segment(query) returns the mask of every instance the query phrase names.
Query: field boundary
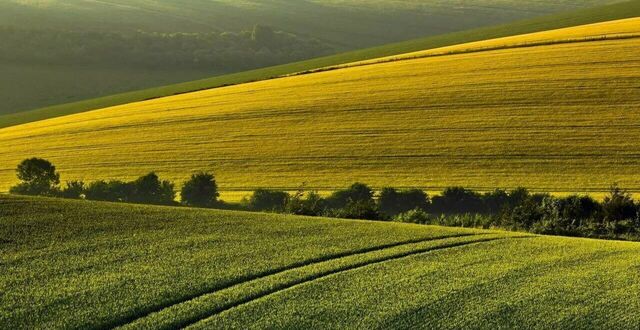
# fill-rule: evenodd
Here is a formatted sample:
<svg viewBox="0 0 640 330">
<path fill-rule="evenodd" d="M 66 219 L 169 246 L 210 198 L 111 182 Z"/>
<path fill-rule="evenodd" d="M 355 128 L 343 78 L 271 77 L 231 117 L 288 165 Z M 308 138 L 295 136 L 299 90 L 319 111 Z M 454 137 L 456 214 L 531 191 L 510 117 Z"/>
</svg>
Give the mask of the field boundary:
<svg viewBox="0 0 640 330">
<path fill-rule="evenodd" d="M 640 34 L 636 33 L 628 33 L 624 34 L 600 35 L 581 38 L 575 38 L 552 40 L 548 40 L 536 42 L 507 44 L 505 45 L 463 49 L 439 53 L 423 54 L 417 54 L 413 56 L 393 55 L 397 57 L 390 57 L 377 60 L 370 60 L 333 66 L 300 72 L 273 78 L 276 79 L 286 77 L 300 76 L 314 73 L 327 72 L 344 69 L 363 67 L 381 64 L 408 61 L 420 59 L 442 57 L 469 54 L 488 52 L 502 50 L 528 48 L 567 44 L 575 44 L 597 42 L 636 39 L 640 38 Z M 425 50 L 426 51 L 436 51 L 437 49 Z M 493 39 L 487 39 L 486 41 L 495 40 Z M 454 47 L 454 45 L 445 47 Z"/>
<path fill-rule="evenodd" d="M 361 257 L 370 252 L 386 252 L 387 248 L 348 255 L 279 272 L 235 285 L 218 291 L 214 291 L 177 304 L 171 305 L 154 313 L 146 315 L 151 318 L 145 321 L 143 317 L 122 326 L 126 327 L 131 326 L 135 328 L 152 325 L 161 329 L 184 328 L 234 308 L 273 294 L 329 276 L 372 265 L 415 255 L 433 251 L 498 240 L 513 238 L 530 238 L 536 236 L 496 236 L 500 234 L 472 234 L 470 235 L 459 235 L 423 240 L 415 243 L 399 244 L 394 247 L 409 247 L 416 244 L 441 241 L 445 241 L 449 239 L 465 237 L 472 237 L 472 240 L 455 242 L 397 252 L 364 260 L 357 260 L 350 262 L 340 259 Z M 282 282 L 275 284 L 264 283 L 261 288 L 259 281 L 275 277 L 284 277 Z M 328 268 L 319 270 L 309 269 L 307 274 L 290 274 L 294 272 L 303 272 L 305 267 L 315 267 L 325 266 Z M 242 296 L 232 290 L 244 291 L 250 294 Z M 181 307 L 187 307 L 182 311 L 178 311 L 174 314 L 171 310 Z M 331 262 L 344 262 L 332 268 Z M 479 236 L 485 236 L 482 238 L 475 238 Z M 238 286 L 249 286 L 244 288 Z"/>
</svg>

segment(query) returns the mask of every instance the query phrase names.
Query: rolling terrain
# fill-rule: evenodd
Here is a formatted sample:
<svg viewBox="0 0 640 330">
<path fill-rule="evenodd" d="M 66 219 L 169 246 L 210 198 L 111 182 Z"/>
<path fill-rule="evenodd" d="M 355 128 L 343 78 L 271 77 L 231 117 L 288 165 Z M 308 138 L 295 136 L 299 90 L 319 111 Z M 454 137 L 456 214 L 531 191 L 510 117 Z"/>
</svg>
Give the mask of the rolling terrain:
<svg viewBox="0 0 640 330">
<path fill-rule="evenodd" d="M 409 58 L 350 67 L 173 96 L 0 129 L 0 191 L 15 183 L 14 168 L 23 159 L 36 156 L 50 159 L 61 171 L 63 180 L 130 179 L 151 171 L 181 183 L 195 170 L 214 170 L 223 192 L 244 191 L 260 188 L 294 189 L 305 181 L 308 189 L 333 190 L 359 180 L 380 187 L 387 185 L 437 190 L 457 184 L 479 190 L 522 186 L 549 192 L 603 192 L 614 182 L 633 191 L 640 191 L 636 166 L 638 154 L 638 107 L 640 103 L 640 61 L 636 55 L 640 45 L 640 19 L 627 19 L 600 24 L 464 45 L 418 54 L 408 54 Z"/>
<path fill-rule="evenodd" d="M 205 21 L 222 23 L 214 33 L 239 32 L 259 23 L 268 24 L 311 40 L 318 38 L 336 51 L 402 40 L 452 31 L 462 31 L 418 39 L 298 62 L 208 78 L 248 67 L 265 66 L 263 55 L 248 53 L 255 61 L 241 61 L 242 65 L 231 66 L 218 63 L 214 66 L 200 65 L 194 68 L 176 66 L 171 60 L 151 69 L 131 66 L 143 60 L 137 56 L 127 56 L 124 64 L 111 63 L 114 57 L 122 57 L 121 52 L 103 59 L 112 66 L 105 70 L 104 65 L 68 65 L 69 55 L 60 56 L 66 65 L 53 66 L 51 61 L 45 68 L 41 63 L 24 63 L 24 56 L 9 55 L 1 68 L 6 73 L 0 81 L 0 115 L 0 127 L 175 94 L 264 79 L 329 66 L 475 41 L 624 18 L 640 16 L 640 1 L 538 1 L 517 2 L 490 0 L 479 2 L 459 2 L 421 1 L 342 1 L 302 2 L 285 10 L 275 9 L 280 2 L 271 2 L 263 6 L 229 6 L 228 2 L 194 2 L 189 4 L 196 7 L 173 6 L 168 2 L 136 2 L 139 6 L 115 6 L 113 1 L 94 2 L 78 1 L 62 6 L 66 1 L 37 2 L 46 6 L 34 8 L 23 4 L 19 6 L 11 2 L 0 3 L 0 20 L 23 29 L 24 22 L 38 22 L 25 27 L 46 29 L 47 33 L 82 27 L 83 33 L 102 33 L 92 39 L 109 39 L 116 33 L 126 33 L 118 29 L 139 29 L 153 31 L 170 26 L 192 34 L 182 34 L 179 38 L 196 39 L 202 32 L 192 25 L 184 25 L 187 18 L 225 13 L 224 17 Z M 285 58 L 310 58 L 324 53 L 310 50 L 310 54 L 284 53 L 291 56 L 277 57 L 275 63 L 283 63 Z M 165 19 L 148 20 L 164 10 L 183 20 L 172 25 Z M 559 11 L 563 13 L 494 26 L 498 23 Z M 90 53 L 102 56 L 116 49 L 137 47 L 116 44 L 106 50 Z M 173 46 L 156 38 L 161 48 L 170 54 Z M 141 90 L 136 89 L 163 85 L 207 77 L 201 80 Z M 367 28 L 366 35 L 377 40 L 367 43 L 368 37 L 354 30 Z M 21 111 L 48 105 L 52 107 L 25 112 Z M 69 45 L 73 49 L 84 51 L 83 45 Z M 39 50 L 34 50 L 26 54 L 50 54 Z M 333 37 L 319 37 L 322 31 L 329 32 Z M 614 3 L 615 4 L 579 10 L 574 9 Z M 229 50 L 223 47 L 215 52 L 223 54 Z M 325 24 L 327 16 L 337 23 Z M 475 26 L 492 26 L 469 30 L 463 30 Z M 179 57 L 185 54 L 176 48 L 175 53 Z M 279 17 L 283 13 L 289 16 L 286 21 Z M 188 47 L 185 52 L 200 53 Z M 305 28 L 313 28 L 313 32 L 301 31 Z M 57 35 L 46 40 L 66 37 Z M 417 16 L 415 22 L 406 16 Z M 319 18 L 321 24 L 310 24 Z M 16 48 L 23 48 L 25 43 L 19 43 Z M 98 99 L 85 99 L 108 94 Z M 216 10 L 199 7 L 214 6 Z M 118 17 L 110 23 L 108 17 Z M 11 53 L 13 48 L 9 47 L 4 50 Z M 341 42 L 349 45 L 341 49 Z M 107 25 L 98 29 L 100 22 Z M 440 21 L 446 16 L 446 25 Z M 295 23 L 298 17 L 303 24 Z M 175 36 L 169 32 L 164 37 Z M 307 18 L 313 12 L 314 19 Z M 94 18 L 97 12 L 101 19 Z"/>
<path fill-rule="evenodd" d="M 0 316 L 0 328 L 122 328 L 126 329 L 187 327 L 196 328 L 245 328 L 249 323 L 255 328 L 291 327 L 322 328 L 405 328 L 526 327 L 549 328 L 562 327 L 636 329 L 640 324 L 640 304 L 639 243 L 548 237 L 504 232 L 235 212 L 0 196 Z"/>
</svg>

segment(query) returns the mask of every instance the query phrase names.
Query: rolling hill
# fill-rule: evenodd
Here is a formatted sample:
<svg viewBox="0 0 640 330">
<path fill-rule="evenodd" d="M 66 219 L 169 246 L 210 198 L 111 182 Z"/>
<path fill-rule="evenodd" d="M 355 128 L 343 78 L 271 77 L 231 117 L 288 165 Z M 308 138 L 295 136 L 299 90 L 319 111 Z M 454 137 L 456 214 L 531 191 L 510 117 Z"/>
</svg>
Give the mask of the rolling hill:
<svg viewBox="0 0 640 330">
<path fill-rule="evenodd" d="M 355 221 L 276 215 L 0 196 L 0 289 L 0 328 L 82 328 L 167 329 L 179 327 L 204 328 L 290 328 L 449 328 L 488 327 L 563 328 L 567 327 L 633 329 L 640 327 L 639 243 L 536 236 L 514 233 L 375 222 Z"/>
<path fill-rule="evenodd" d="M 636 168 L 638 122 L 640 99 L 640 60 L 635 55 L 640 47 L 640 18 L 457 46 L 411 55 L 407 58 L 349 67 L 179 95 L 0 129 L 0 188 L 6 191 L 14 182 L 14 167 L 24 158 L 38 156 L 52 160 L 62 172 L 63 180 L 116 178 L 132 179 L 151 170 L 180 183 L 196 170 L 214 170 L 223 192 L 235 192 L 263 188 L 293 189 L 306 181 L 308 189 L 333 190 L 359 180 L 380 187 L 387 185 L 439 190 L 447 186 L 460 185 L 480 190 L 524 186 L 549 192 L 602 192 L 615 181 L 635 192 L 640 190 Z"/>
<path fill-rule="evenodd" d="M 46 1 L 0 1 L 0 40 L 5 46 L 0 52 L 0 101 L 0 114 L 12 114 L 0 118 L 0 127 L 28 121 L 228 84 L 251 81 L 332 65 L 478 40 L 635 16 L 640 12 L 640 1 L 636 0 L 618 4 L 616 0 L 517 1 L 488 0 L 478 1 L 364 1 L 354 0 L 332 1 L 192 1 L 188 3 L 174 1 L 117 1 L 50 0 Z M 208 77 L 369 46 L 508 22 L 519 19 L 566 11 L 570 12 L 505 25 L 404 42 L 335 56 L 213 78 Z M 255 24 L 265 24 L 297 36 L 284 47 L 279 43 L 266 48 L 251 43 L 246 37 Z M 210 79 L 129 93 L 125 92 L 203 78 Z M 55 106 L 22 115 L 22 111 L 45 106 Z M 80 101 L 115 93 L 126 93 L 84 102 Z M 611 3 L 617 4 L 578 11 L 574 10 Z M 4 33 L 7 27 L 18 29 L 12 33 Z M 230 43 L 226 39 L 230 36 L 240 40 Z"/>
</svg>

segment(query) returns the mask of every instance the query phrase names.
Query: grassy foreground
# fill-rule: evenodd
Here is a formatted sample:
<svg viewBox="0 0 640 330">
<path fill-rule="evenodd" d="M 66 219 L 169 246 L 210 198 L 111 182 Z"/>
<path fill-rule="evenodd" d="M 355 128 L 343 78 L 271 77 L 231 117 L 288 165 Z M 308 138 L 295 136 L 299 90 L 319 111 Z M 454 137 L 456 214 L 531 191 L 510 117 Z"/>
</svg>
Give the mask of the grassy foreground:
<svg viewBox="0 0 640 330">
<path fill-rule="evenodd" d="M 418 39 L 355 51 L 299 62 L 232 74 L 200 80 L 119 94 L 13 114 L 0 116 L 0 127 L 5 127 L 117 105 L 194 91 L 273 78 L 284 75 L 331 66 L 424 50 L 482 40 L 542 31 L 592 23 L 640 16 L 640 0 L 633 0 L 615 4 L 519 21 L 493 27 L 488 27 Z"/>
<path fill-rule="evenodd" d="M 640 61 L 636 55 L 640 39 L 615 37 L 640 33 L 640 18 L 584 27 L 501 40 L 506 46 L 541 41 L 544 45 L 402 60 L 245 84 L 142 102 L 6 128 L 0 130 L 0 192 L 15 183 L 14 167 L 23 159 L 36 156 L 51 160 L 60 170 L 64 180 L 131 179 L 153 170 L 179 184 L 195 170 L 214 170 L 222 191 L 245 191 L 264 187 L 292 190 L 305 181 L 309 189 L 336 190 L 358 180 L 380 186 L 417 187 L 432 191 L 456 184 L 478 190 L 524 186 L 547 192 L 604 192 L 614 181 L 633 192 L 640 191 L 636 165 L 640 148 L 637 143 L 640 99 Z M 594 32 L 613 39 L 583 42 L 578 38 L 594 37 Z M 495 41 L 458 46 L 462 49 L 497 45 Z"/>
<path fill-rule="evenodd" d="M 250 323 L 255 328 L 293 327 L 328 328 L 395 328 L 533 327 L 542 328 L 565 327 L 637 328 L 640 324 L 639 243 L 544 237 L 510 233 L 397 224 L 216 211 L 1 196 L 0 201 L 0 289 L 0 328 L 171 328 L 189 326 L 196 328 L 246 328 Z"/>
</svg>

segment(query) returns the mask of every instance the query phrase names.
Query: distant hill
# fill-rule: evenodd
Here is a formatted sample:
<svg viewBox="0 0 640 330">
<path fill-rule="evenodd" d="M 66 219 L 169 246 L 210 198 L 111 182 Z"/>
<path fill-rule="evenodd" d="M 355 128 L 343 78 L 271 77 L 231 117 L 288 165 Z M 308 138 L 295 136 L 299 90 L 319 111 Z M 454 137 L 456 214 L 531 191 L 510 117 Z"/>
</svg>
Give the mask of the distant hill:
<svg viewBox="0 0 640 330">
<path fill-rule="evenodd" d="M 486 190 L 524 186 L 547 192 L 605 192 L 614 181 L 634 191 L 640 191 L 640 184 L 635 165 L 640 149 L 633 141 L 640 136 L 638 128 L 640 97 L 640 59 L 636 54 L 640 46 L 640 17 L 447 47 L 410 54 L 386 61 L 183 94 L 9 127 L 0 130 L 0 190 L 6 191 L 15 181 L 15 166 L 25 158 L 37 156 L 49 159 L 59 167 L 64 180 L 131 179 L 154 170 L 179 184 L 195 170 L 214 170 L 222 191 L 231 192 L 263 188 L 294 189 L 306 181 L 308 189 L 335 190 L 356 181 L 367 182 L 378 188 L 385 186 L 416 187 L 431 191 L 454 185 Z"/>
<path fill-rule="evenodd" d="M 265 79 L 293 73 L 352 62 L 412 52 L 475 41 L 604 21 L 630 17 L 640 16 L 640 0 L 635 0 L 617 4 L 553 15 L 501 25 L 418 39 L 354 51 L 310 60 L 232 74 L 160 87 L 112 95 L 104 97 L 69 103 L 15 114 L 0 116 L 0 127 L 3 127 L 95 109 L 181 93 Z M 118 68 L 119 69 L 94 71 L 90 68 L 83 74 L 88 76 L 86 80 L 79 79 L 80 75 L 60 75 L 60 70 L 65 71 L 64 67 L 45 67 L 52 71 L 43 77 L 57 77 L 57 79 L 37 79 L 40 67 L 28 72 L 32 78 L 21 83 L 21 77 L 26 70 L 13 68 L 5 71 L 17 77 L 0 91 L 10 94 L 7 100 L 18 100 L 21 90 L 36 90 L 38 95 L 55 95 L 63 98 L 66 89 L 59 87 L 76 80 L 88 81 L 92 84 L 83 83 L 78 90 L 106 90 L 107 88 L 99 89 L 102 83 L 127 88 L 141 80 L 152 79 L 157 83 L 168 77 L 177 76 L 179 72 L 170 67 L 148 71 Z M 115 78 L 119 75 L 126 75 L 130 78 L 121 82 Z M 182 72 L 180 77 L 185 77 L 194 71 Z"/>
<path fill-rule="evenodd" d="M 181 82 L 278 64 L 287 63 L 360 48 L 495 24 L 557 12 L 616 2 L 591 0 L 535 1 L 464 0 L 455 2 L 435 0 L 425 1 L 367 1 L 355 0 L 279 1 L 275 0 L 247 1 L 106 0 L 102 1 L 68 0 L 9 0 L 0 2 L 0 42 L 3 46 L 0 52 L 0 114 L 12 113 L 118 93 Z M 268 43 L 253 42 L 251 34 L 255 25 L 267 26 L 287 37 Z"/>
</svg>

